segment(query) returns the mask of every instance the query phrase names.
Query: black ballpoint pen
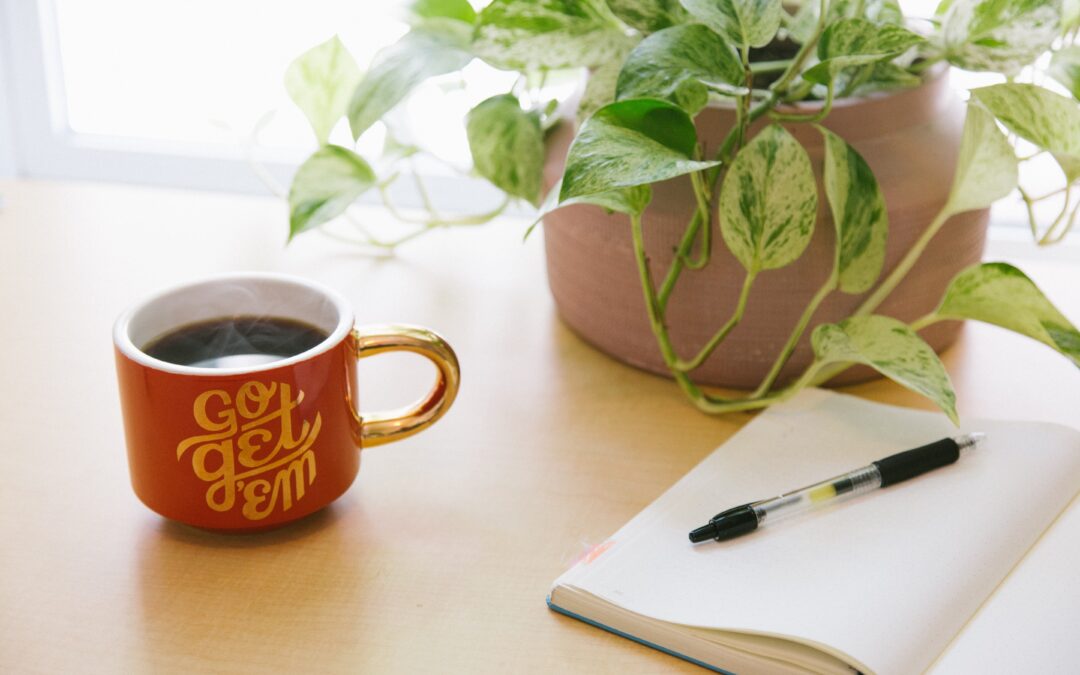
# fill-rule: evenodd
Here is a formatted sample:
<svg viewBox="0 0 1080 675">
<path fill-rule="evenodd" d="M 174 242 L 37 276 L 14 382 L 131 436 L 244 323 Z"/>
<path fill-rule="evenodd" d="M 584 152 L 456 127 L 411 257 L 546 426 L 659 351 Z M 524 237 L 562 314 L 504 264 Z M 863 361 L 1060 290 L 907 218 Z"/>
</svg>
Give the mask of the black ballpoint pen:
<svg viewBox="0 0 1080 675">
<path fill-rule="evenodd" d="M 976 432 L 951 438 L 946 438 L 924 446 L 895 454 L 874 462 L 867 466 L 774 498 L 749 503 L 726 510 L 716 515 L 707 524 L 690 531 L 690 542 L 697 543 L 712 539 L 719 541 L 729 540 L 753 531 L 769 522 L 857 495 L 892 485 L 955 462 L 962 452 L 974 448 L 985 438 L 985 434 Z"/>
</svg>

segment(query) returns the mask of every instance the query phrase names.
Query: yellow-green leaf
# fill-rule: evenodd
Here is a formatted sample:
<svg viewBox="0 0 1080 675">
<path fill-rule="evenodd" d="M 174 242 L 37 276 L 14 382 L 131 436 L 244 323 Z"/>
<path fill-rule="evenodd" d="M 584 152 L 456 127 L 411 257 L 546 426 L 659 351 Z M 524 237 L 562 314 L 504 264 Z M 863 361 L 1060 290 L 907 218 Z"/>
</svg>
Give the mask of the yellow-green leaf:
<svg viewBox="0 0 1080 675">
<path fill-rule="evenodd" d="M 832 363 L 861 363 L 869 366 L 898 383 L 930 399 L 942 409 L 954 423 L 958 423 L 955 393 L 945 368 L 931 347 L 907 325 L 893 318 L 878 315 L 852 317 L 837 324 L 821 324 L 813 331 L 811 342 L 820 366 Z"/>
<path fill-rule="evenodd" d="M 443 21 L 438 31 L 418 27 L 409 32 L 396 43 L 379 52 L 375 62 L 354 90 L 347 111 L 354 140 L 399 103 L 417 86 L 428 78 L 458 70 L 468 64 L 472 57 L 464 50 L 468 42 L 469 25 L 458 21 Z"/>
<path fill-rule="evenodd" d="M 968 70 L 998 72 L 1013 76 L 1049 49 L 1060 32 L 1058 3 L 1045 0 L 954 0 L 944 13 L 938 39 L 948 61 L 952 64 Z"/>
<path fill-rule="evenodd" d="M 1029 141 L 1051 152 L 1080 158 L 1080 105 L 1073 99 L 1032 84 L 1008 83 L 972 89 L 972 96 L 983 104 L 1010 130 Z"/>
<path fill-rule="evenodd" d="M 922 37 L 900 26 L 889 24 L 876 24 L 861 18 L 849 18 L 832 23 L 822 35 L 817 49 L 820 62 L 805 72 L 802 77 L 810 82 L 826 84 L 842 70 L 849 67 L 868 64 L 894 57 L 924 41 Z"/>
<path fill-rule="evenodd" d="M 729 249 L 749 272 L 779 268 L 791 263 L 801 255 L 811 239 L 817 210 L 817 191 L 809 158 L 806 152 L 790 133 L 775 123 L 764 129 L 739 152 L 727 173 L 722 185 L 719 204 L 721 233 Z"/>
<path fill-rule="evenodd" d="M 840 137 L 822 127 L 818 127 L 825 140 L 824 175 L 824 188 L 830 205 L 837 237 L 837 268 L 840 291 L 855 294 L 865 292 L 874 284 L 880 274 L 884 260 L 888 226 L 888 217 L 883 195 L 874 174 L 863 158 Z"/>
<path fill-rule="evenodd" d="M 479 14 L 471 50 L 478 56 L 498 68 L 526 71 L 541 69 L 595 67 L 612 60 L 622 60 L 635 43 L 602 0 L 493 0 Z"/>
<path fill-rule="evenodd" d="M 295 59 L 287 68 L 284 79 L 284 85 L 290 97 L 306 116 L 320 144 L 325 144 L 335 124 L 345 113 L 351 95 L 361 77 L 361 71 L 352 57 L 336 35 L 325 42 L 314 47 Z"/>
<path fill-rule="evenodd" d="M 538 114 L 523 111 L 516 97 L 507 94 L 489 98 L 474 107 L 467 116 L 466 130 L 475 169 L 479 174 L 510 195 L 522 198 L 535 205 L 539 202 L 544 151 L 543 134 Z"/>
<path fill-rule="evenodd" d="M 783 14 L 780 0 L 681 0 L 683 7 L 699 21 L 728 40 L 735 47 L 761 47 L 767 45 L 777 33 Z"/>
<path fill-rule="evenodd" d="M 1080 366 L 1080 332 L 1045 296 L 1041 291 L 1022 271 L 1007 263 L 994 262 L 974 265 L 962 271 L 952 280 L 936 313 L 939 317 L 951 319 L 972 319 L 996 325 L 1032 338 L 1055 349 Z"/>
<path fill-rule="evenodd" d="M 1080 100 L 1080 45 L 1072 45 L 1056 51 L 1052 58 L 1048 72 L 1051 76 L 1067 88 L 1072 94 L 1074 98 Z"/>
<path fill-rule="evenodd" d="M 1015 153 L 1006 136 L 998 127 L 993 116 L 978 104 L 968 103 L 967 110 L 956 171 L 946 209 L 953 214 L 987 207 L 1016 188 L 1018 178 L 1017 161 Z"/>
<path fill-rule="evenodd" d="M 298 169 L 292 183 L 288 197 L 290 212 L 290 239 L 336 217 L 345 211 L 352 202 L 375 183 L 375 175 L 368 163 L 352 151 L 338 145 L 325 145 L 309 157 Z"/>
<path fill-rule="evenodd" d="M 734 91 L 742 84 L 744 73 L 738 54 L 718 35 L 702 24 L 689 24 L 664 29 L 651 35 L 637 45 L 627 58 L 618 77 L 616 91 L 616 99 L 639 98 L 656 98 L 671 101 L 695 116 L 708 102 L 710 92 L 705 83 L 724 85 Z"/>
<path fill-rule="evenodd" d="M 652 99 L 631 99 L 608 104 L 600 109 L 583 125 L 569 150 L 560 193 L 560 204 L 572 198 L 606 192 L 620 188 L 649 184 L 715 166 L 717 161 L 695 161 L 697 138 L 693 122 L 685 111 L 670 102 Z"/>
</svg>

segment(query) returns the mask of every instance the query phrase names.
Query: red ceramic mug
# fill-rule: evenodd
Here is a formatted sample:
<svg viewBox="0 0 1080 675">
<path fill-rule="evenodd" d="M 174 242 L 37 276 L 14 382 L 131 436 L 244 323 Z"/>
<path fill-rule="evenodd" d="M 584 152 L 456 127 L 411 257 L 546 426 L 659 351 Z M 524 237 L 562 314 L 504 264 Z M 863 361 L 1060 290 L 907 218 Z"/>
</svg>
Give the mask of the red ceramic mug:
<svg viewBox="0 0 1080 675">
<path fill-rule="evenodd" d="M 167 290 L 132 307 L 115 322 L 114 343 L 131 478 L 135 494 L 150 508 L 165 517 L 202 528 L 231 531 L 251 531 L 285 524 L 320 510 L 341 495 L 353 482 L 359 468 L 359 449 L 404 438 L 428 427 L 446 412 L 456 396 L 460 371 L 453 349 L 437 334 L 422 328 L 392 325 L 356 329 L 350 305 L 334 291 L 303 279 L 276 274 L 244 273 L 217 277 Z M 255 367 L 212 368 L 178 365 L 149 356 L 143 349 L 156 339 L 191 324 L 235 316 L 266 316 L 303 322 L 329 335 L 322 342 L 300 354 Z M 398 349 L 422 354 L 434 363 L 438 372 L 435 386 L 423 400 L 401 410 L 371 414 L 358 412 L 356 360 Z"/>
</svg>

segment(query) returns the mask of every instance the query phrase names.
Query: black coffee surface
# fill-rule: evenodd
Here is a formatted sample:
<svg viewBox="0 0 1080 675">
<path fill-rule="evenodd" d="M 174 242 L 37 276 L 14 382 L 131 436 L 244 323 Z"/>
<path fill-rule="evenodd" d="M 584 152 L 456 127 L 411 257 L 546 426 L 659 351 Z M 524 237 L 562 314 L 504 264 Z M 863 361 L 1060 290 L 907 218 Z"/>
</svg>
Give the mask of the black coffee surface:
<svg viewBox="0 0 1080 675">
<path fill-rule="evenodd" d="M 313 326 L 296 320 L 272 317 L 240 317 L 221 318 L 189 324 L 176 329 L 156 339 L 142 349 L 145 353 L 160 360 L 179 365 L 213 368 L 227 368 L 260 366 L 294 356 L 314 347 L 329 337 L 327 333 Z"/>
</svg>

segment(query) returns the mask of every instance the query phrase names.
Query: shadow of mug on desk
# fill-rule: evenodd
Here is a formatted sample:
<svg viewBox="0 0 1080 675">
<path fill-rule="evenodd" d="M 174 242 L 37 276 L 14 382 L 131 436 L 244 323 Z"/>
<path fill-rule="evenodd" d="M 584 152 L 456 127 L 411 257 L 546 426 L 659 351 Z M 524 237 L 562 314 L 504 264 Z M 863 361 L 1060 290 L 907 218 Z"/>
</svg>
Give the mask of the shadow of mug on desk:
<svg viewBox="0 0 1080 675">
<path fill-rule="evenodd" d="M 229 531 L 252 531 L 282 525 L 322 509 L 345 492 L 359 470 L 359 448 L 403 439 L 435 423 L 453 403 L 459 384 L 459 366 L 453 350 L 438 334 L 422 328 L 396 325 L 356 328 L 350 306 L 338 293 L 303 279 L 276 274 L 244 273 L 216 277 L 167 290 L 137 304 L 117 319 L 113 336 L 131 479 L 135 494 L 150 508 L 164 517 L 202 528 Z M 438 370 L 436 384 L 426 397 L 410 407 L 383 413 L 359 413 L 356 360 L 391 351 L 410 351 L 430 359 Z"/>
</svg>

